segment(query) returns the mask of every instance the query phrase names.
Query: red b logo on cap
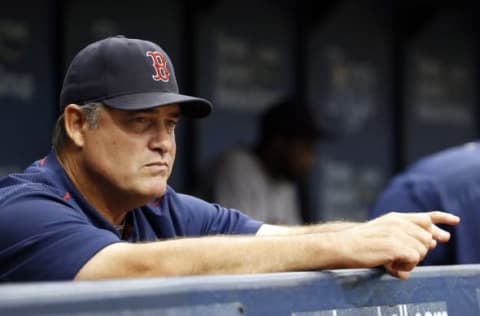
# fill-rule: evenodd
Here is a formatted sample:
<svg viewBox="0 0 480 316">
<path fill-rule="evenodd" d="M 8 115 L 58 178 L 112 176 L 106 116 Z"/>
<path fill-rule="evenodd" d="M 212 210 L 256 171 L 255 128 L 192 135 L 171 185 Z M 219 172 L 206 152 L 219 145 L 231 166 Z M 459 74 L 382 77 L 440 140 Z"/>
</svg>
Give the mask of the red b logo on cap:
<svg viewBox="0 0 480 316">
<path fill-rule="evenodd" d="M 170 73 L 167 67 L 167 59 L 165 55 L 160 52 L 156 51 L 147 51 L 145 55 L 151 57 L 152 61 L 152 65 L 154 68 L 156 73 L 151 77 L 156 81 L 159 81 L 168 82 L 169 80 Z"/>
</svg>

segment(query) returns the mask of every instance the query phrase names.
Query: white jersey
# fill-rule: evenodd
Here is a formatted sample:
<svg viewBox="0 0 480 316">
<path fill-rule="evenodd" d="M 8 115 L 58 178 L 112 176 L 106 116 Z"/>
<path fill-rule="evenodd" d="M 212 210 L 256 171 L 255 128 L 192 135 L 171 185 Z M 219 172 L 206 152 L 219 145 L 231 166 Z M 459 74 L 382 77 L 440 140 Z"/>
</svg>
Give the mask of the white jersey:
<svg viewBox="0 0 480 316">
<path fill-rule="evenodd" d="M 220 204 L 225 207 L 238 209 L 252 217 L 270 224 L 275 224 L 290 225 L 301 224 L 301 220 L 298 197 L 297 188 L 294 183 L 285 180 L 281 181 L 277 180 L 271 178 L 262 167 L 260 161 L 247 149 L 239 148 L 229 152 L 224 155 L 216 167 L 215 177 L 212 181 L 213 185 L 212 189 L 213 201 Z"/>
</svg>

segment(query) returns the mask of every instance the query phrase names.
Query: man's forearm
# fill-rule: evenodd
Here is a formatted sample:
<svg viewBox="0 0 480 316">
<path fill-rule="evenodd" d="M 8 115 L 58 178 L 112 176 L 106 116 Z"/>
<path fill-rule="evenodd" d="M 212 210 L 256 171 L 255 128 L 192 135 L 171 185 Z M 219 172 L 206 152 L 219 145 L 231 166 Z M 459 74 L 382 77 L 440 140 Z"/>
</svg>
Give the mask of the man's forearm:
<svg viewBox="0 0 480 316">
<path fill-rule="evenodd" d="M 294 235 L 307 234 L 318 233 L 337 232 L 346 229 L 351 228 L 360 223 L 348 222 L 337 221 L 337 222 L 322 223 L 316 224 L 305 225 L 297 226 L 281 226 L 265 224 L 261 226 L 257 233 L 258 236 L 281 235 Z"/>
<path fill-rule="evenodd" d="M 77 275 L 76 279 L 94 279 L 185 275 L 218 274 L 258 273 L 307 270 L 338 266 L 340 257 L 335 246 L 335 237 L 327 234 L 321 238 L 309 234 L 294 236 L 265 236 L 260 238 L 253 236 L 214 236 L 198 238 L 188 238 L 140 244 L 120 243 L 107 246 L 88 262 Z"/>
<path fill-rule="evenodd" d="M 294 271 L 331 268 L 366 268 L 384 265 L 392 275 L 407 279 L 409 273 L 438 242 L 447 242 L 450 237 L 449 233 L 439 228 L 436 224 L 456 225 L 459 221 L 458 217 L 443 212 L 430 212 L 428 213 L 391 213 L 365 223 L 344 226 L 344 222 L 319 226 L 320 232 L 273 234 L 275 235 L 262 234 L 255 236 L 213 236 L 198 238 L 188 238 L 139 244 L 119 243 L 107 246 L 91 258 L 81 269 L 75 279 L 90 279 L 214 274 L 253 273 Z M 265 226 L 272 229 L 276 227 L 286 232 L 288 228 L 277 226 Z"/>
</svg>

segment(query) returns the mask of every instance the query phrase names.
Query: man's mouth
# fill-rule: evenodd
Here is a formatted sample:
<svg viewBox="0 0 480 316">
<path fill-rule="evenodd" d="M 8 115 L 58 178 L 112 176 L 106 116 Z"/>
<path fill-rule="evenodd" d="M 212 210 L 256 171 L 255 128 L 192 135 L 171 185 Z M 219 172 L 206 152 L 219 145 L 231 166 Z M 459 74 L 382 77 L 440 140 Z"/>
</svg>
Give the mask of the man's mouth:
<svg viewBox="0 0 480 316">
<path fill-rule="evenodd" d="M 149 163 L 145 165 L 146 168 L 153 171 L 157 172 L 161 172 L 168 171 L 168 163 L 164 162 L 152 162 L 154 163 Z"/>
</svg>

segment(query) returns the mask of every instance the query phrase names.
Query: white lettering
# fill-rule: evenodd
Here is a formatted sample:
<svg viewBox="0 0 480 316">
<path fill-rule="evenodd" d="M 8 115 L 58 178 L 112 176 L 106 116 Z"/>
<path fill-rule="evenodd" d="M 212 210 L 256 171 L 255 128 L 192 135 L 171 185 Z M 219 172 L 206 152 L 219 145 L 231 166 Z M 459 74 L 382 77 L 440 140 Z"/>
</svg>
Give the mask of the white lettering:
<svg viewBox="0 0 480 316">
<path fill-rule="evenodd" d="M 423 314 L 420 312 L 416 312 L 414 316 L 448 316 L 448 313 L 445 311 L 437 311 L 433 312 L 429 311 L 425 311 Z"/>
<path fill-rule="evenodd" d="M 218 52 L 220 58 L 225 58 L 242 59 L 247 57 L 249 50 L 248 45 L 244 38 L 230 36 L 223 33 L 218 33 L 216 39 L 217 46 Z"/>
<path fill-rule="evenodd" d="M 338 314 L 346 316 L 363 315 L 390 316 L 448 316 L 447 307 L 445 302 L 430 302 L 426 303 L 400 304 L 394 306 L 382 305 L 378 306 L 362 307 L 342 309 L 321 310 L 317 311 L 301 312 L 297 313 L 297 312 L 292 313 L 292 316 L 336 316 Z"/>
<path fill-rule="evenodd" d="M 31 101 L 33 96 L 34 88 L 34 75 L 27 73 L 18 73 L 8 72 L 7 70 L 0 66 L 0 97 L 10 97 L 17 98 L 23 101 Z"/>
<path fill-rule="evenodd" d="M 385 180 L 384 171 L 377 167 L 361 165 L 346 161 L 335 160 L 333 157 L 324 157 L 320 163 L 322 176 L 322 189 L 321 194 L 322 207 L 325 211 L 324 216 L 329 219 L 336 219 L 345 218 L 345 216 L 356 216 L 359 221 L 364 214 L 357 210 L 367 209 L 380 190 Z"/>
<path fill-rule="evenodd" d="M 241 36 L 232 35 L 225 32 L 218 32 L 215 37 L 215 42 L 214 53 L 215 51 L 214 80 L 212 84 L 215 104 L 221 108 L 235 109 L 250 112 L 258 112 L 262 110 L 269 104 L 285 94 L 284 88 L 279 85 L 279 76 L 283 74 L 285 70 L 280 53 L 274 47 L 250 42 L 252 41 Z"/>
<path fill-rule="evenodd" d="M 255 111 L 261 111 L 264 107 L 280 97 L 280 93 L 277 91 L 265 89 L 259 89 L 245 90 L 240 87 L 236 88 L 218 87 L 215 94 L 215 104 L 221 104 L 225 108 L 237 109 Z"/>
<path fill-rule="evenodd" d="M 407 102 L 413 105 L 413 114 L 416 119 L 431 124 L 443 124 L 454 125 L 462 127 L 468 127 L 472 126 L 474 117 L 472 113 L 473 109 L 473 102 L 470 96 L 472 94 L 470 80 L 472 76 L 470 69 L 464 65 L 458 64 L 449 64 L 444 61 L 427 56 L 417 56 L 415 62 L 417 66 L 411 85 L 412 94 L 411 100 Z"/>
</svg>

